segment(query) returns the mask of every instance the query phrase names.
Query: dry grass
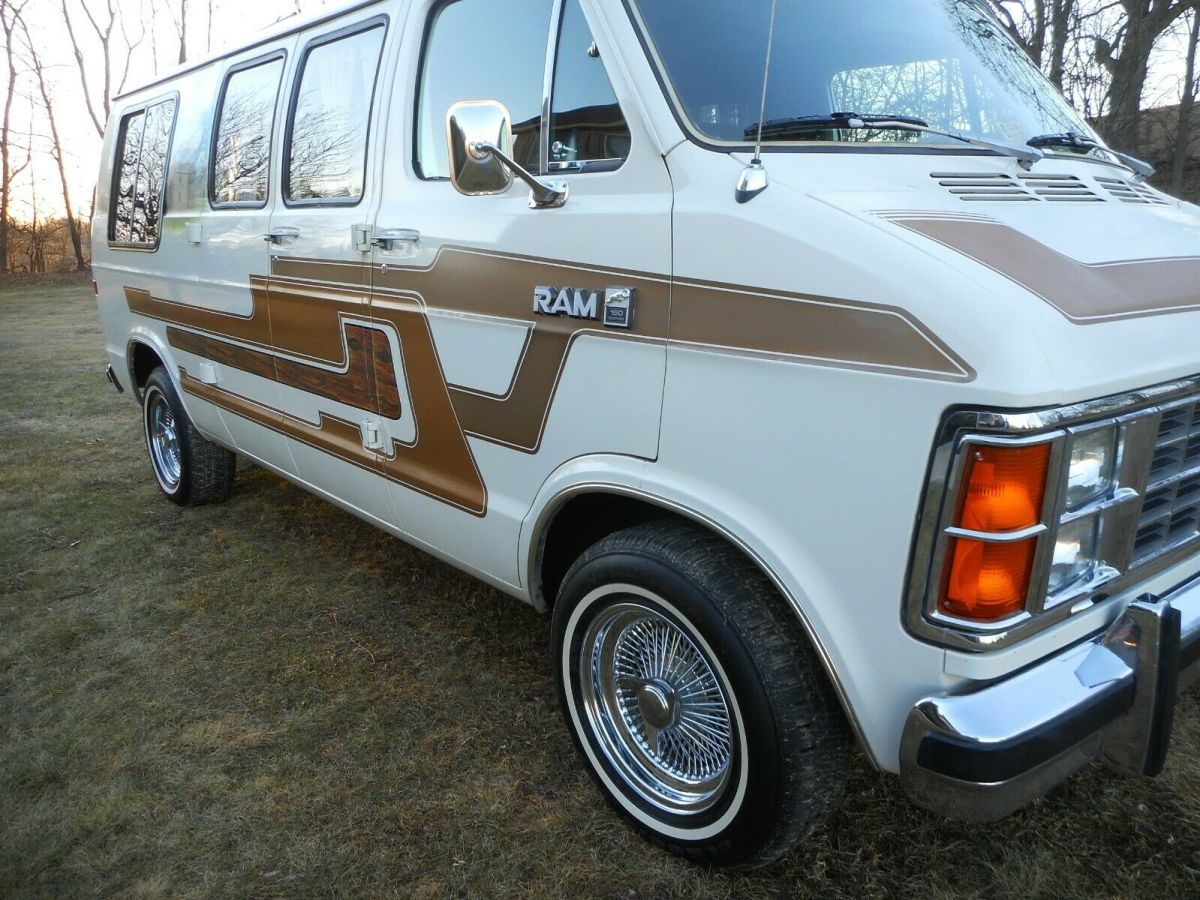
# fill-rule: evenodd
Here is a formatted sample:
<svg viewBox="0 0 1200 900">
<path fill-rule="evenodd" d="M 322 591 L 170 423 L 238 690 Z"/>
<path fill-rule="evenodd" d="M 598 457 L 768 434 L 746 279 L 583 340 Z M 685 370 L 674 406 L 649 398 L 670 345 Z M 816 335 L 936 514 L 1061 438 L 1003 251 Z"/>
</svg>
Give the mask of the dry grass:
<svg viewBox="0 0 1200 900">
<path fill-rule="evenodd" d="M 843 809 L 826 828 L 773 869 L 747 877 L 710 873 L 681 864 L 640 842 L 603 804 L 574 755 L 556 709 L 546 661 L 548 622 L 534 613 L 256 468 L 241 471 L 234 500 L 221 507 L 182 512 L 161 499 L 148 470 L 131 401 L 114 393 L 101 377 L 102 346 L 91 296 L 80 286 L 0 292 L 0 895 L 245 896 L 307 895 L 692 897 L 859 896 L 1196 896 L 1200 889 L 1200 714 L 1194 697 L 1184 697 L 1169 770 L 1157 781 L 1129 781 L 1091 770 L 1033 807 L 993 827 L 962 827 L 907 805 L 894 780 L 857 765 Z"/>
</svg>

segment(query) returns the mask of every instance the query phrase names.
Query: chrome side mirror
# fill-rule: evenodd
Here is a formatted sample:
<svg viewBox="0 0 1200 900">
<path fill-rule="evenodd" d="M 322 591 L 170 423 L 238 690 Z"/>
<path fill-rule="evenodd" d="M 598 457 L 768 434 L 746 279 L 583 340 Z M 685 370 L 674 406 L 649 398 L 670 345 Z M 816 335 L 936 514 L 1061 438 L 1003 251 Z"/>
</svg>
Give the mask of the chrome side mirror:
<svg viewBox="0 0 1200 900">
<path fill-rule="evenodd" d="M 495 101 L 469 101 L 457 103 L 451 107 L 447 116 L 447 132 L 450 162 L 450 178 L 457 191 L 468 196 L 483 196 L 505 193 L 513 182 L 513 174 L 494 153 L 479 154 L 475 148 L 480 145 L 488 145 L 499 149 L 503 152 L 511 153 L 512 141 L 510 114 L 504 105 Z"/>
<path fill-rule="evenodd" d="M 568 196 L 568 185 L 562 182 L 546 184 L 540 181 L 512 158 L 513 144 L 510 113 L 502 103 L 490 101 L 465 101 L 454 104 L 447 113 L 447 130 L 451 180 L 456 190 L 467 196 L 481 196 L 501 194 L 508 190 L 516 176 L 531 187 L 530 207 L 536 209 L 558 208 L 564 205 Z"/>
</svg>

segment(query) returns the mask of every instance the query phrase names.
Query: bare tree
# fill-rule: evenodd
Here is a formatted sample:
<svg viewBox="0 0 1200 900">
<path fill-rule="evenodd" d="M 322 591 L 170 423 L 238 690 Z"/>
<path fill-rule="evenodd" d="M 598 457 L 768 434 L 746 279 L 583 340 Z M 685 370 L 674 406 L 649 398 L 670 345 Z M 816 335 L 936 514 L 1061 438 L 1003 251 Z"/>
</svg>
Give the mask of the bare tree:
<svg viewBox="0 0 1200 900">
<path fill-rule="evenodd" d="M 1076 37 L 1074 26 L 1077 22 L 1078 0 L 992 0 L 1004 24 L 1037 65 L 1042 68 L 1053 83 L 1061 89 L 1064 85 L 1068 48 Z"/>
<path fill-rule="evenodd" d="M 7 272 L 9 265 L 9 231 L 12 184 L 19 170 L 15 171 L 11 154 L 12 144 L 11 112 L 17 85 L 17 72 L 13 37 L 27 0 L 17 3 L 12 0 L 0 0 L 0 26 L 4 34 L 7 69 L 7 79 L 2 122 L 0 126 L 0 222 L 0 272 Z"/>
<path fill-rule="evenodd" d="M 144 27 L 136 39 L 130 35 L 112 0 L 105 0 L 105 18 L 93 12 L 87 0 L 77 0 L 78 6 L 82 11 L 100 46 L 102 82 L 97 90 L 89 83 L 89 56 L 79 38 L 67 0 L 59 0 L 62 17 L 67 30 L 78 72 L 88 114 L 98 135 L 102 137 L 110 110 L 110 97 L 124 88 L 129 72 L 133 53 L 146 37 Z M 114 62 L 114 53 L 124 58 L 118 63 Z M 118 51 L 117 44 L 118 36 L 124 47 Z"/>
<path fill-rule="evenodd" d="M 1173 152 L 1169 191 L 1176 195 L 1182 195 L 1185 171 L 1194 132 L 1193 119 L 1197 97 L 1197 53 L 1200 42 L 1200 5 L 1191 11 L 1188 35 L 1185 75 L 1181 94 Z"/>
<path fill-rule="evenodd" d="M 179 12 L 177 16 L 174 8 L 169 1 L 164 4 L 171 18 L 179 41 L 178 64 L 183 65 L 187 60 L 187 28 L 188 0 L 179 0 Z"/>
<path fill-rule="evenodd" d="M 35 77 L 50 131 L 50 154 L 56 164 L 60 182 L 67 226 L 72 247 L 75 257 L 77 271 L 84 271 L 87 266 L 83 253 L 81 235 L 71 198 L 70 187 L 63 150 L 50 91 L 47 84 L 43 64 L 31 37 L 26 23 L 22 20 L 21 25 L 33 73 Z"/>
<path fill-rule="evenodd" d="M 1107 99 L 1107 135 L 1111 143 L 1119 149 L 1137 153 L 1139 149 L 1141 106 L 1152 54 L 1160 38 L 1179 18 L 1196 5 L 1196 0 L 1118 0 L 1124 15 L 1112 37 L 1100 36 L 1095 38 L 1095 58 L 1105 67 L 1110 77 Z"/>
</svg>

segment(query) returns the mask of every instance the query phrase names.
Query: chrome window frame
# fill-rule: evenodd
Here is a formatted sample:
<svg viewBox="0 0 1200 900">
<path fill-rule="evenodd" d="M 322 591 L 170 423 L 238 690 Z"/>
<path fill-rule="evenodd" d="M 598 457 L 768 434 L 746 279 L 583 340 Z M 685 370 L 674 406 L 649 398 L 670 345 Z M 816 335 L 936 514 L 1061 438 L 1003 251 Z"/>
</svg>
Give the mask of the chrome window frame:
<svg viewBox="0 0 1200 900">
<path fill-rule="evenodd" d="M 558 62 L 561 50 L 562 26 L 566 16 L 566 4 L 572 0 L 554 0 L 549 31 L 543 86 L 543 101 L 541 123 L 540 160 L 540 174 L 561 176 L 616 171 L 623 167 L 628 160 L 629 156 L 561 162 L 551 162 L 550 155 L 552 144 L 553 104 Z M 587 18 L 587 5 L 577 0 L 595 42 L 595 28 Z M 601 55 L 599 60 L 615 96 L 615 86 Z M 629 120 L 618 96 L 617 104 L 623 118 L 627 124 Z M 630 130 L 630 156 L 632 155 L 632 130 Z"/>
<path fill-rule="evenodd" d="M 1007 647 L 1125 591 L 1200 550 L 1200 534 L 1139 565 L 1132 565 L 1132 555 L 1162 410 L 1177 401 L 1200 400 L 1200 375 L 1139 390 L 1063 407 L 1025 411 L 954 409 L 945 414 L 934 445 L 912 544 L 902 619 L 908 632 L 919 639 L 952 649 L 981 652 Z M 947 615 L 938 609 L 951 526 L 961 502 L 958 491 L 969 445 L 1018 445 L 1051 441 L 1052 447 L 1041 525 L 1035 533 L 1043 536 L 1033 566 L 1025 608 L 1018 614 L 988 624 Z M 1112 423 L 1122 430 L 1124 439 L 1113 469 L 1115 486 L 1109 495 L 1068 513 L 1065 508 L 1064 457 L 1068 436 Z M 1069 521 L 1095 515 L 1102 524 L 1097 540 L 1097 566 L 1088 578 L 1064 587 L 1048 606 L 1047 584 L 1057 531 L 1062 520 Z M 1033 536 L 1022 532 L 1009 539 Z"/>
</svg>

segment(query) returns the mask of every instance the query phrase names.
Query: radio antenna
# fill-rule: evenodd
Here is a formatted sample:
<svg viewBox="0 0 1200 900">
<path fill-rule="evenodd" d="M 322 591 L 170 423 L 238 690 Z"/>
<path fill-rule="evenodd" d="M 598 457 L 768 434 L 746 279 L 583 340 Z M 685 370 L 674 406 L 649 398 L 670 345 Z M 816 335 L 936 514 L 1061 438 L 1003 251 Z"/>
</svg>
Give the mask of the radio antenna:
<svg viewBox="0 0 1200 900">
<path fill-rule="evenodd" d="M 772 0 L 768 38 L 756 142 L 753 158 L 749 166 L 744 169 L 739 179 L 735 195 L 738 203 L 746 203 L 765 190 L 768 185 L 768 177 L 761 158 L 762 137 L 765 124 L 765 112 L 769 85 L 778 0 Z"/>
</svg>

